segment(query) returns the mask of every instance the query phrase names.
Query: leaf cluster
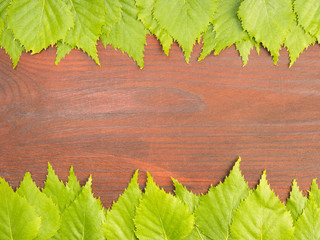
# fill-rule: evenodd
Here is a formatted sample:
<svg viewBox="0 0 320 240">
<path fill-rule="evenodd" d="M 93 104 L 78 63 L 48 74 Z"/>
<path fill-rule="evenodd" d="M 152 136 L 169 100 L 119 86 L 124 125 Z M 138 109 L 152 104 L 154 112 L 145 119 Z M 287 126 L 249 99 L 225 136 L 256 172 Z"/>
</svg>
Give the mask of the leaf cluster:
<svg viewBox="0 0 320 240">
<path fill-rule="evenodd" d="M 100 65 L 96 46 L 99 38 L 105 46 L 109 45 L 126 53 L 136 61 L 141 69 L 144 65 L 144 50 L 147 34 L 154 34 L 162 45 L 164 53 L 168 56 L 173 41 L 177 42 L 184 52 L 186 61 L 188 63 L 195 43 L 203 39 L 202 51 L 199 61 L 203 59 L 212 52 L 216 55 L 229 46 L 235 45 L 243 61 L 243 65 L 247 64 L 250 53 L 254 46 L 259 53 L 260 46 L 265 47 L 270 53 L 276 65 L 282 45 L 288 49 L 291 63 L 290 67 L 307 47 L 320 39 L 320 2 L 316 0 L 94 0 L 3 0 L 0 6 L 0 47 L 3 47 L 10 56 L 15 68 L 23 50 L 32 54 L 38 53 L 50 46 L 57 45 L 57 51 L 56 64 L 74 48 L 80 49 L 88 54 L 96 63 Z"/>
<path fill-rule="evenodd" d="M 320 239 L 320 190 L 315 179 L 312 183 L 308 198 L 300 191 L 295 179 L 292 185 L 292 190 L 286 204 L 282 203 L 271 189 L 266 178 L 266 171 L 262 174 L 259 185 L 254 189 L 250 189 L 240 170 L 240 157 L 228 176 L 216 186 L 211 186 L 206 194 L 196 195 L 190 191 L 176 180 L 172 178 L 175 189 L 175 194 L 167 193 L 157 186 L 149 172 L 145 189 L 142 191 L 138 183 L 138 171 L 136 171 L 127 188 L 110 209 L 103 208 L 100 200 L 94 197 L 91 186 L 92 182 L 91 175 L 84 186 L 80 185 L 71 167 L 67 183 L 61 182 L 49 163 L 47 179 L 43 189 L 39 189 L 32 179 L 30 173 L 26 173 L 19 187 L 14 191 L 3 178 L 0 178 L 0 239 L 20 240 L 45 239 L 60 240 L 64 239 L 73 240 L 138 239 L 145 240 L 149 239 L 170 240 L 192 240 L 261 239 L 265 240 L 284 239 Z"/>
</svg>

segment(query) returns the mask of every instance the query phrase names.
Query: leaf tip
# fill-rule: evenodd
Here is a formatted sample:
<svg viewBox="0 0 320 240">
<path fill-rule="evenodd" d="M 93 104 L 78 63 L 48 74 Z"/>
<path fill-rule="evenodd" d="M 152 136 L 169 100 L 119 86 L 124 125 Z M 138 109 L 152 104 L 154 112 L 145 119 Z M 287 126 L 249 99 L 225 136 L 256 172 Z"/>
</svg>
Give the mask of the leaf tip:
<svg viewBox="0 0 320 240">
<path fill-rule="evenodd" d="M 73 166 L 71 166 L 69 170 L 69 178 L 71 176 L 75 176 L 75 174 Z"/>
<path fill-rule="evenodd" d="M 86 187 L 91 189 L 92 183 L 92 175 L 91 173 L 85 185 L 85 189 Z"/>
<path fill-rule="evenodd" d="M 155 184 L 152 176 L 148 171 L 147 173 L 147 185 L 151 184 Z"/>
<path fill-rule="evenodd" d="M 132 182 L 137 182 L 138 181 L 139 169 L 137 169 L 134 173 L 133 177 L 132 178 Z"/>
<path fill-rule="evenodd" d="M 242 160 L 240 156 L 239 156 L 232 169 L 232 170 L 237 169 L 238 172 L 240 169 L 240 164 Z"/>
<path fill-rule="evenodd" d="M 290 68 L 293 66 L 294 62 L 295 61 L 291 61 L 289 65 L 289 69 Z"/>
<path fill-rule="evenodd" d="M 147 179 L 153 179 L 150 173 L 147 171 Z"/>
<path fill-rule="evenodd" d="M 4 178 L 0 177 L 0 184 L 1 184 L 6 182 Z"/>
<path fill-rule="evenodd" d="M 261 178 L 260 182 L 267 182 L 267 172 L 268 171 L 264 170 L 262 175 Z"/>
<path fill-rule="evenodd" d="M 30 172 L 26 172 L 24 177 L 27 178 L 31 178 L 31 173 Z"/>
<path fill-rule="evenodd" d="M 171 179 L 173 183 L 177 183 L 178 182 L 175 178 L 171 177 Z"/>
<path fill-rule="evenodd" d="M 52 165 L 48 162 L 48 174 L 50 172 L 54 172 Z"/>
</svg>

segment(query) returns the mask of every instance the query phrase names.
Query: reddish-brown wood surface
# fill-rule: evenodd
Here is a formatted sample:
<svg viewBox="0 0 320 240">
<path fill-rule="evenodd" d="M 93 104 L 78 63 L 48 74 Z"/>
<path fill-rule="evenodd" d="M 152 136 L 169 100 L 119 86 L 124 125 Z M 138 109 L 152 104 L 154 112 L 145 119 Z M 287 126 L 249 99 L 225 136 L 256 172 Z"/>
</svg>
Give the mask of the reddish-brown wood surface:
<svg viewBox="0 0 320 240">
<path fill-rule="evenodd" d="M 241 60 L 233 46 L 217 56 L 211 55 L 201 62 L 197 62 L 201 47 L 196 45 L 190 64 L 186 64 L 180 49 L 175 45 L 167 58 L 163 53 L 154 37 L 148 37 L 145 55 L 145 68 L 141 71 L 130 58 L 111 47 L 98 46 L 101 66 L 97 66 L 86 54 L 76 50 L 72 51 L 58 66 L 54 65 L 55 49 L 51 48 L 38 55 L 23 54 L 17 68 L 13 70 L 8 57 L 2 49 L 0 55 L 0 174 L 16 187 L 26 171 L 30 171 L 38 185 L 42 187 L 46 174 L 47 162 L 51 163 L 62 179 L 66 180 L 69 167 L 73 165 L 82 184 L 92 172 L 95 195 L 101 197 L 105 206 L 109 206 L 125 188 L 135 169 L 140 169 L 142 186 L 145 180 L 145 171 L 150 171 L 158 184 L 168 191 L 172 191 L 171 176 L 175 177 L 196 193 L 205 192 L 210 185 L 223 180 L 239 154 L 243 159 L 241 168 L 251 187 L 255 186 L 263 170 L 267 169 L 268 178 L 272 187 L 282 200 L 287 197 L 292 179 L 297 178 L 299 185 L 306 191 L 312 178 L 320 177 L 320 46 L 312 46 L 303 54 L 292 68 L 288 69 L 288 53 L 282 48 L 278 66 L 273 65 L 271 58 L 265 50 L 258 56 L 253 50 L 247 67 L 243 68 Z"/>
</svg>

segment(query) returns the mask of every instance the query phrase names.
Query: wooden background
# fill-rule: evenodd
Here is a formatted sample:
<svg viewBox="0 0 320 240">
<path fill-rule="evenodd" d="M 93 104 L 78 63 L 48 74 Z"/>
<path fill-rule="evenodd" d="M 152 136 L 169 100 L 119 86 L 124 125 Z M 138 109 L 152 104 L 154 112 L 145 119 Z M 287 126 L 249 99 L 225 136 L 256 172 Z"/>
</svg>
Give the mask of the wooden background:
<svg viewBox="0 0 320 240">
<path fill-rule="evenodd" d="M 91 172 L 93 176 L 95 196 L 100 196 L 105 206 L 109 206 L 125 188 L 134 171 L 139 168 L 141 186 L 145 185 L 146 171 L 150 171 L 157 183 L 168 191 L 172 191 L 171 175 L 197 193 L 205 192 L 211 184 L 216 184 L 224 178 L 239 155 L 243 158 L 241 168 L 251 187 L 255 186 L 263 170 L 267 169 L 269 182 L 281 199 L 286 200 L 291 182 L 296 177 L 302 189 L 306 191 L 312 179 L 320 176 L 320 49 L 318 45 L 309 48 L 291 69 L 288 68 L 288 53 L 282 48 L 278 66 L 274 66 L 271 58 L 265 50 L 258 56 L 253 50 L 248 65 L 244 68 L 236 50 L 232 47 L 224 51 L 218 56 L 211 55 L 201 62 L 197 62 L 201 46 L 196 46 L 189 65 L 185 63 L 181 50 L 174 44 L 169 57 L 164 56 L 155 37 L 148 37 L 145 55 L 145 68 L 141 71 L 130 58 L 111 47 L 98 46 L 101 66 L 97 66 L 85 53 L 75 50 L 62 61 L 58 67 L 54 65 L 55 49 L 51 48 L 38 55 L 23 54 L 17 68 L 13 70 L 9 59 L 4 50 L 0 51 L 0 173 L 15 188 L 22 179 L 24 172 L 30 171 L 41 188 L 46 175 L 47 161 L 51 163 L 61 179 L 66 180 L 69 167 L 73 165 L 82 185 Z"/>
</svg>

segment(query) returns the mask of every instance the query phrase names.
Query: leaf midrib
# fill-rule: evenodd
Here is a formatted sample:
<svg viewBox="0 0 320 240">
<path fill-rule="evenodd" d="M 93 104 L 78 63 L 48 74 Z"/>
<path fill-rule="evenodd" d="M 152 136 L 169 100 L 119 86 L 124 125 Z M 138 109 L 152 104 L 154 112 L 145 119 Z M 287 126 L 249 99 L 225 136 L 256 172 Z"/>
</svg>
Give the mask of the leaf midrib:
<svg viewBox="0 0 320 240">
<path fill-rule="evenodd" d="M 6 203 L 6 208 L 8 217 L 9 225 L 10 239 L 13 240 L 14 240 L 12 232 L 11 223 L 9 211 L 8 201 L 6 197 L 5 199 Z"/>
<path fill-rule="evenodd" d="M 42 0 L 42 7 L 40 16 L 38 28 L 38 29 L 36 37 L 37 36 L 41 35 L 39 34 L 41 25 L 42 25 L 42 20 L 44 12 L 45 5 L 45 1 L 47 0 Z"/>
<path fill-rule="evenodd" d="M 161 225 L 161 226 L 164 236 L 165 239 L 168 240 L 168 237 L 167 237 L 165 229 L 163 223 L 162 218 L 159 213 L 159 209 L 160 210 L 156 204 L 157 212 L 157 214 L 159 218 Z"/>
<path fill-rule="evenodd" d="M 82 231 L 82 235 L 81 239 L 84 240 L 85 232 L 86 217 L 87 207 L 88 204 L 86 202 L 85 206 L 85 210 L 83 216 L 83 220 Z"/>
</svg>

